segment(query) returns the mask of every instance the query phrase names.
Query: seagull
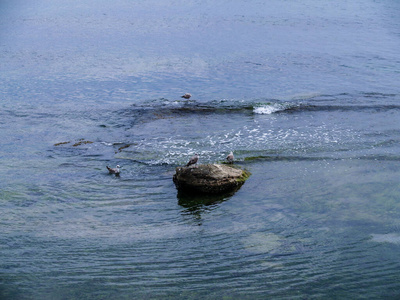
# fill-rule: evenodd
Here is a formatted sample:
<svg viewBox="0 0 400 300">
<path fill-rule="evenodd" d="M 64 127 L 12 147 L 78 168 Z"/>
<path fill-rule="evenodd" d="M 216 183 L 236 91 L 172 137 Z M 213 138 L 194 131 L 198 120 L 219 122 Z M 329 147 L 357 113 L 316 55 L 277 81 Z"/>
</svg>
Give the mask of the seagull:
<svg viewBox="0 0 400 300">
<path fill-rule="evenodd" d="M 182 96 L 181 97 L 181 98 L 188 99 L 190 99 L 191 95 L 190 93 L 186 93 Z"/>
<path fill-rule="evenodd" d="M 195 165 L 198 161 L 199 157 L 200 156 L 196 153 L 190 160 L 187 164 L 186 167 L 189 167 L 191 165 Z"/>
<path fill-rule="evenodd" d="M 120 168 L 122 168 L 118 165 L 117 164 L 116 168 L 111 168 L 108 166 L 106 166 L 107 170 L 108 168 L 109 174 L 114 174 L 119 175 L 120 171 Z"/>
<path fill-rule="evenodd" d="M 234 159 L 234 156 L 232 150 L 230 153 L 226 158 L 228 162 L 229 163 L 233 163 Z"/>
</svg>

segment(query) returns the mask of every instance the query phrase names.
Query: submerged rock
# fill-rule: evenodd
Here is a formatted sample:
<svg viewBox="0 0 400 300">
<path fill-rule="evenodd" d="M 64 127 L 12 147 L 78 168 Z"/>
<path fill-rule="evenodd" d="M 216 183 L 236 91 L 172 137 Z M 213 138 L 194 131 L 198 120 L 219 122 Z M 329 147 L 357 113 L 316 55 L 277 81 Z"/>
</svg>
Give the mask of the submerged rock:
<svg viewBox="0 0 400 300">
<path fill-rule="evenodd" d="M 66 141 L 68 142 L 61 142 L 54 144 L 54 146 L 58 146 L 70 143 L 70 141 Z"/>
<path fill-rule="evenodd" d="M 209 164 L 205 165 L 200 165 L 196 167 L 176 167 L 176 173 L 173 177 L 173 180 L 178 190 L 187 193 L 194 194 L 198 193 L 209 194 L 217 194 L 235 191 L 241 187 L 241 186 L 250 175 L 250 173 L 246 171 L 228 166 L 217 164 Z"/>
<path fill-rule="evenodd" d="M 79 145 L 86 144 L 91 144 L 94 142 L 87 140 L 81 139 L 79 140 L 72 145 L 74 147 L 81 146 Z M 68 142 L 61 142 L 54 144 L 54 146 L 58 146 L 65 145 L 71 143 L 71 141 L 66 141 Z"/>
<path fill-rule="evenodd" d="M 71 146 L 75 147 L 79 146 L 83 144 L 90 144 L 94 143 L 92 141 L 80 140 L 81 141 L 77 142 Z"/>
<path fill-rule="evenodd" d="M 250 252 L 259 254 L 264 253 L 268 253 L 276 251 L 282 246 L 283 240 L 281 237 L 272 233 L 267 233 L 257 232 L 259 233 L 254 233 L 243 239 L 242 241 L 246 250 Z"/>
</svg>

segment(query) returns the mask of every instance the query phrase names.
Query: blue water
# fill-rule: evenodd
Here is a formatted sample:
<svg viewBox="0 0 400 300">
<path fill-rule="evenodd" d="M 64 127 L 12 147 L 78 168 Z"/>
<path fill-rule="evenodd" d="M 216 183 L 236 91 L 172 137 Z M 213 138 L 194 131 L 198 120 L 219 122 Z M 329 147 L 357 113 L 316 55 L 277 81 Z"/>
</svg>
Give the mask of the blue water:
<svg viewBox="0 0 400 300">
<path fill-rule="evenodd" d="M 0 299 L 220 299 L 394 299 L 400 296 L 400 217 L 400 96 L 398 79 L 400 70 L 400 3 L 396 1 L 206 1 L 81 1 L 72 4 L 52 0 L 20 1 L 2 0 L 0 8 Z M 252 175 L 234 195 L 186 197 L 178 194 L 172 180 L 175 168 L 186 163 L 194 153 L 200 153 L 200 163 L 221 162 L 230 151 L 234 152 L 237 166 L 250 171 Z M 123 167 L 120 177 L 110 176 L 105 167 L 119 164 Z M 179 97 L 187 92 L 193 95 L 189 101 Z"/>
</svg>

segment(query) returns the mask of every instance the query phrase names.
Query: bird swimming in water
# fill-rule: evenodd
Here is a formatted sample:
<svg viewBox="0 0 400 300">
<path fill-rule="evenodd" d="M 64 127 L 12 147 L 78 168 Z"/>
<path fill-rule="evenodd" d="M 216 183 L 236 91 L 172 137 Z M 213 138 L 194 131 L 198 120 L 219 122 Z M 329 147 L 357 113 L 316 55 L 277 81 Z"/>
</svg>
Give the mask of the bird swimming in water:
<svg viewBox="0 0 400 300">
<path fill-rule="evenodd" d="M 226 159 L 228 162 L 229 163 L 233 163 L 234 159 L 234 156 L 232 150 L 230 153 L 226 158 Z"/>
<path fill-rule="evenodd" d="M 189 161 L 186 166 L 187 167 L 191 166 L 189 165 L 195 165 L 198 161 L 199 157 L 200 156 L 196 153 Z"/>
<path fill-rule="evenodd" d="M 191 97 L 191 94 L 190 93 L 186 93 L 182 96 L 181 97 L 181 98 L 188 99 L 192 98 Z"/>
<path fill-rule="evenodd" d="M 111 168 L 108 166 L 106 166 L 107 170 L 108 168 L 109 174 L 114 174 L 118 176 L 119 176 L 120 172 L 120 168 L 122 168 L 118 165 L 117 164 L 116 168 Z"/>
</svg>

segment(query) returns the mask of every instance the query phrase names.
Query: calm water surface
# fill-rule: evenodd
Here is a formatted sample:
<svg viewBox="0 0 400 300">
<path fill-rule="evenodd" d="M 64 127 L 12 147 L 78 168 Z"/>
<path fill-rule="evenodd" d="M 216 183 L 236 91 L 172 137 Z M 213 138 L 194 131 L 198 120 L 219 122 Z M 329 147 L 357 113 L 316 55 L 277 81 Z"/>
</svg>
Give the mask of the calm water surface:
<svg viewBox="0 0 400 300">
<path fill-rule="evenodd" d="M 400 94 L 398 81 L 400 68 L 400 3 L 396 1 L 230 1 L 81 1 L 71 4 L 58 1 L 37 0 L 28 2 L 4 0 L 0 7 L 0 299 L 256 299 L 393 299 L 400 296 Z M 237 165 L 253 174 L 236 194 L 230 196 L 189 198 L 178 194 L 172 180 L 176 167 L 185 164 L 194 153 L 200 153 L 200 163 L 221 162 L 230 151 L 234 151 Z M 123 165 L 121 177 L 109 176 L 105 166 Z M 185 91 L 194 95 L 189 101 L 179 98 Z"/>
</svg>

